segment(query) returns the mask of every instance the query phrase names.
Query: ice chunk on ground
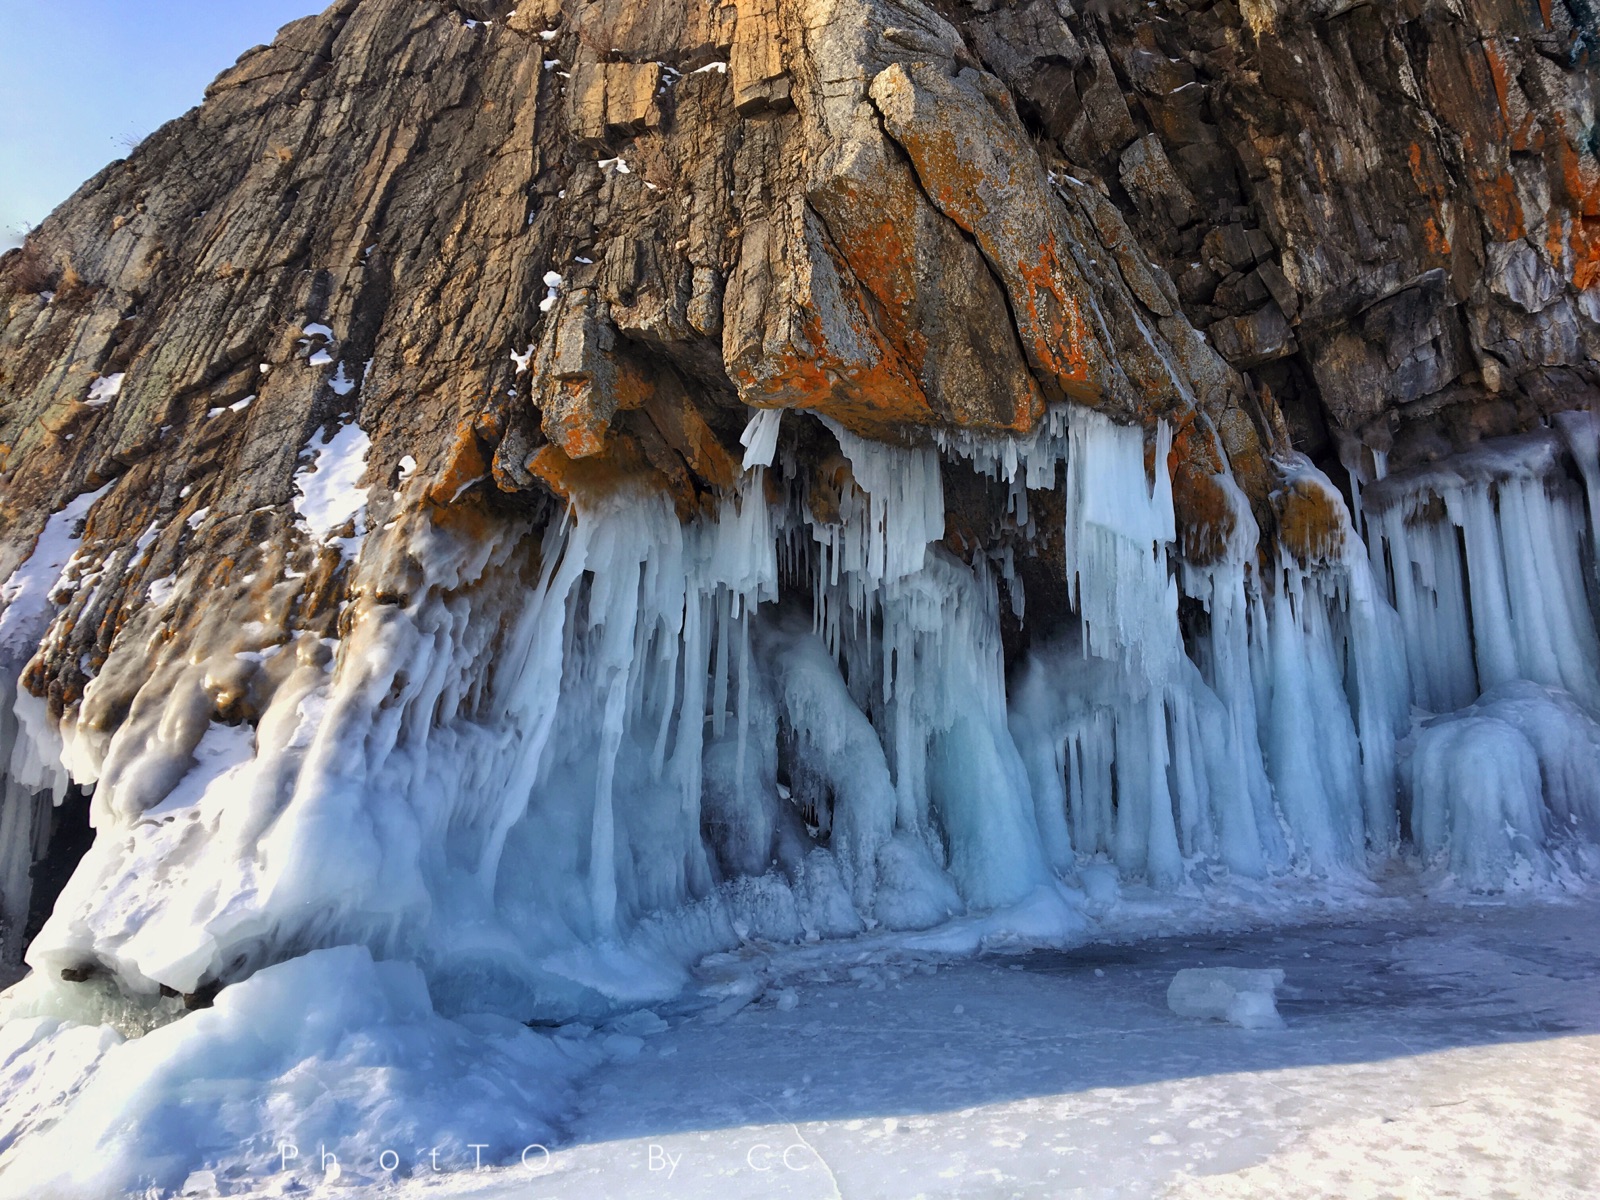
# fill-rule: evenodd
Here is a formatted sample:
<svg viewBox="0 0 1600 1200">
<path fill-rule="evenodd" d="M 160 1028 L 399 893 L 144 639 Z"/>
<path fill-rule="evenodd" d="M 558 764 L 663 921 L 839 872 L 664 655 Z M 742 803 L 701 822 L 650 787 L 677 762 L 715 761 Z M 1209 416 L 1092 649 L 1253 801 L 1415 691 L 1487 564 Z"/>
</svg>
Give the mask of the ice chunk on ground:
<svg viewBox="0 0 1600 1200">
<path fill-rule="evenodd" d="M 0 1027 L 9 1031 L 14 1023 L 46 1019 L 65 1026 L 107 1027 L 121 1038 L 138 1038 L 183 1016 L 183 1001 L 176 996 L 144 995 L 124 991 L 110 975 L 100 974 L 80 983 L 66 982 L 56 972 L 34 971 L 0 995 Z M 6 1056 L 0 1052 L 0 1063 Z"/>
<path fill-rule="evenodd" d="M 669 1026 L 655 1011 L 644 1009 L 624 1014 L 608 1023 L 606 1029 L 610 1033 L 639 1038 L 652 1036 L 665 1032 Z"/>
<path fill-rule="evenodd" d="M 1168 1006 L 1176 1015 L 1191 1018 L 1224 1020 L 1245 1029 L 1281 1028 L 1283 1023 L 1276 1009 L 1275 990 L 1284 980 L 1283 969 L 1252 969 L 1228 967 L 1182 969 L 1173 978 L 1167 993 Z"/>
</svg>

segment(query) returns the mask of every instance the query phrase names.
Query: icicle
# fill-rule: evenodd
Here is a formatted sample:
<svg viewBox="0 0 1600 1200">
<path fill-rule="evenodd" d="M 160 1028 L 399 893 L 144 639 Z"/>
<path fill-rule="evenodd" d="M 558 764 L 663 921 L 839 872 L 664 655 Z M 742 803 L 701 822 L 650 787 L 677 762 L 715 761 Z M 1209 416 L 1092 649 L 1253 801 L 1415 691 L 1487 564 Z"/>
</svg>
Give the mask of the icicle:
<svg viewBox="0 0 1600 1200">
<path fill-rule="evenodd" d="M 742 445 L 747 447 L 742 469 L 749 471 L 756 467 L 770 467 L 775 457 L 783 409 L 758 410 L 750 420 L 740 439 Z"/>
<path fill-rule="evenodd" d="M 1553 431 L 1490 442 L 1452 460 L 1390 477 L 1368 490 L 1368 503 L 1393 565 L 1393 589 L 1420 703 L 1439 711 L 1462 707 L 1481 690 L 1523 678 L 1564 688 L 1593 704 L 1600 704 L 1600 645 L 1580 564 L 1586 506 L 1561 468 L 1562 444 Z M 1576 418 L 1562 425 L 1576 430 L 1580 449 L 1588 422 Z"/>
<path fill-rule="evenodd" d="M 1578 468 L 1585 484 L 1594 564 L 1600 569 L 1600 415 L 1592 411 L 1577 410 L 1556 414 L 1555 421 Z"/>
<path fill-rule="evenodd" d="M 1105 658 L 1126 657 L 1154 687 L 1163 684 L 1179 650 L 1176 634 L 1177 592 L 1167 567 L 1166 550 L 1176 536 L 1169 476 L 1165 468 L 1171 432 L 1163 422 L 1157 430 L 1155 483 L 1152 487 L 1145 469 L 1145 438 L 1142 429 L 1118 426 L 1091 409 L 1072 409 L 1066 504 L 1066 564 L 1070 588 L 1084 625 L 1088 653 Z"/>
<path fill-rule="evenodd" d="M 856 485 L 864 495 L 865 521 L 846 523 L 843 570 L 859 574 L 864 582 L 877 584 L 895 581 L 922 569 L 928 544 L 943 538 L 945 522 L 942 483 L 937 452 L 932 446 L 903 450 L 860 439 L 836 423 L 824 418 L 851 464 Z"/>
</svg>

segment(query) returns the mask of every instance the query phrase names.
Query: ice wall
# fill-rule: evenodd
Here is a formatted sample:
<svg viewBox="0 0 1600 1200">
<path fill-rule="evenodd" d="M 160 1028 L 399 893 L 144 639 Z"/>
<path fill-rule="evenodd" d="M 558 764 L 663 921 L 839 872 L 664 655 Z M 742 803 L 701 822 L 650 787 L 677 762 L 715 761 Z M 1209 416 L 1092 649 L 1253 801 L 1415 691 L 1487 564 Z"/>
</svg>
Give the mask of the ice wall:
<svg viewBox="0 0 1600 1200">
<path fill-rule="evenodd" d="M 1462 886 L 1497 887 L 1600 831 L 1600 805 L 1587 787 L 1597 751 L 1592 531 L 1578 477 L 1596 471 L 1585 417 L 1463 460 L 1365 489 L 1370 556 L 1337 490 L 1303 458 L 1277 463 L 1282 483 L 1329 515 L 1329 544 L 1310 559 L 1267 540 L 1226 467 L 1213 481 L 1232 511 L 1223 552 L 1202 565 L 1179 557 L 1165 426 L 1125 428 L 1086 408 L 1060 408 L 1029 438 L 886 446 L 827 425 L 841 465 L 827 484 L 797 450 L 798 415 L 756 414 L 746 435 L 746 473 L 713 514 L 685 523 L 662 495 L 626 488 L 580 497 L 548 528 L 502 521 L 490 536 L 453 534 L 418 511 L 368 535 L 351 569 L 352 606 L 336 644 L 234 623 L 206 663 L 163 659 L 113 736 L 94 734 L 95 682 L 53 753 L 94 791 L 96 841 L 28 955 L 39 969 L 105 965 L 133 989 L 192 992 L 317 946 L 357 943 L 422 964 L 439 1008 L 555 1018 L 673 995 L 698 955 L 744 938 L 792 940 L 934 926 L 970 911 L 1051 913 L 1061 932 L 1081 927 L 1073 885 L 1084 862 L 1106 858 L 1126 884 L 1188 889 L 1226 875 L 1359 875 L 1396 850 L 1457 871 Z M 945 480 L 972 471 L 1003 495 L 1008 547 L 960 559 L 946 546 Z M 1538 697 L 1500 690 L 1489 739 L 1412 727 L 1411 705 L 1446 714 L 1521 679 L 1538 683 Z M 1058 544 L 1070 607 L 1054 613 L 1025 596 L 1016 556 Z M 254 724 L 214 723 L 214 689 L 246 680 L 271 696 Z M 1030 645 L 1007 671 L 1001 637 L 1001 585 Z M 1515 839 L 1505 841 L 1484 780 L 1516 784 Z M 1495 768 L 1462 768 L 1462 743 Z M 411 573 L 403 591 L 388 584 L 399 562 Z"/>
</svg>

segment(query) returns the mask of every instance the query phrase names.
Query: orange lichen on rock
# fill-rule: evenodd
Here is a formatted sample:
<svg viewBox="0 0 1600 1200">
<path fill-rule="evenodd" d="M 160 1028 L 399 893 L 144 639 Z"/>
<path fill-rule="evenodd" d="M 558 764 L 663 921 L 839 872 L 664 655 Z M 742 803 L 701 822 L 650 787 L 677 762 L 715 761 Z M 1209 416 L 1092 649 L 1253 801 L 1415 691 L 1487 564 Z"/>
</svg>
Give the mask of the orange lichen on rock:
<svg viewBox="0 0 1600 1200">
<path fill-rule="evenodd" d="M 657 392 L 657 383 L 652 376 L 625 357 L 618 357 L 614 374 L 608 382 L 612 390 L 616 411 L 632 411 L 644 407 Z"/>
<path fill-rule="evenodd" d="M 1298 479 L 1290 481 L 1271 498 L 1278 521 L 1279 544 L 1303 566 L 1331 562 L 1344 552 L 1347 523 L 1345 515 L 1325 487 L 1311 481 Z"/>
<path fill-rule="evenodd" d="M 1523 104 L 1513 105 L 1513 85 L 1503 53 L 1494 39 L 1485 39 L 1482 45 L 1485 58 L 1487 62 L 1502 120 L 1510 133 L 1510 147 L 1515 153 L 1541 149 L 1543 141 L 1542 131 L 1535 114 Z"/>
<path fill-rule="evenodd" d="M 1006 261 L 1005 254 L 1013 244 L 989 231 L 990 207 L 987 192 L 1011 189 L 1012 180 L 993 181 L 978 171 L 960 153 L 954 136 L 947 128 L 919 129 L 906 140 L 917 145 L 913 153 L 925 185 L 933 179 L 932 193 L 938 206 L 978 239 L 987 256 L 1000 263 L 1017 317 L 1018 332 L 1032 366 L 1063 395 L 1086 403 L 1098 399 L 1098 390 L 1092 383 L 1083 321 L 1076 296 L 1070 293 L 1054 229 L 1047 229 L 1033 246 L 1037 255 Z M 1025 432 L 1039 414 L 1030 414 L 1016 428 Z"/>
<path fill-rule="evenodd" d="M 1029 319 L 1029 335 L 1025 343 L 1032 356 L 1049 374 L 1065 396 L 1083 403 L 1092 403 L 1100 397 L 1091 373 L 1086 330 L 1077 296 L 1063 293 L 1065 273 L 1059 258 L 1053 230 L 1040 250 L 1038 261 L 1018 263 L 1018 273 L 1027 286 L 1023 300 Z"/>
<path fill-rule="evenodd" d="M 1173 498 L 1175 515 L 1180 534 L 1180 547 L 1183 557 L 1194 566 L 1205 566 L 1223 559 L 1237 525 L 1237 518 L 1230 495 L 1222 485 L 1217 474 L 1205 471 L 1195 464 L 1183 463 L 1178 466 L 1173 476 Z"/>
<path fill-rule="evenodd" d="M 748 402 L 761 407 L 790 407 L 829 416 L 862 436 L 882 436 L 908 425 L 932 424 L 934 415 L 920 387 L 908 377 L 896 360 L 863 363 L 840 358 L 821 339 L 820 323 L 813 319 L 806 322 L 821 347 L 813 356 L 791 348 L 765 359 L 757 370 L 741 369 L 734 376 Z"/>
<path fill-rule="evenodd" d="M 447 531 L 467 541 L 479 542 L 492 538 L 502 526 L 502 519 L 494 515 L 476 493 L 472 493 L 453 503 L 428 502 L 425 512 L 436 528 Z"/>
<path fill-rule="evenodd" d="M 969 69 L 952 79 L 925 63 L 892 64 L 874 79 L 870 91 L 887 130 L 909 155 L 921 184 L 937 208 L 973 237 L 999 277 L 1015 314 L 1017 333 L 1040 383 L 1060 395 L 1088 403 L 1099 399 L 1079 298 L 1081 283 L 1063 259 L 1057 232 L 1055 206 L 1038 162 L 1021 136 L 1008 93 L 993 88 L 991 78 Z"/>
<path fill-rule="evenodd" d="M 1257 486 L 1271 477 L 1258 430 L 1247 414 L 1239 408 L 1231 408 L 1218 415 L 1218 433 L 1231 470 L 1249 493 L 1265 495 L 1265 490 Z"/>
<path fill-rule="evenodd" d="M 1216 438 L 1207 425 L 1203 427 L 1198 413 L 1191 409 L 1175 415 L 1171 447 L 1168 458 L 1168 473 L 1175 472 L 1180 464 L 1192 464 L 1214 474 L 1224 470 L 1224 462 Z"/>
<path fill-rule="evenodd" d="M 1413 141 L 1408 148 L 1408 161 L 1413 181 L 1430 206 L 1433 214 L 1423 219 L 1423 234 L 1425 244 L 1430 253 L 1440 259 L 1447 259 L 1452 249 L 1450 238 L 1445 231 L 1448 226 L 1447 202 L 1440 169 L 1431 155 L 1425 157 L 1424 147 L 1419 143 Z"/>
<path fill-rule="evenodd" d="M 1497 241 L 1512 241 L 1524 237 L 1527 231 L 1524 211 L 1516 190 L 1515 180 L 1509 171 L 1491 172 L 1481 169 L 1474 172 L 1476 186 L 1475 193 L 1491 233 Z"/>
<path fill-rule="evenodd" d="M 1600 285 L 1600 219 L 1580 216 L 1572 218 L 1569 245 L 1571 251 L 1572 279 L 1574 287 L 1581 291 Z"/>
<path fill-rule="evenodd" d="M 911 167 L 897 156 L 862 154 L 810 193 L 811 206 L 821 217 L 825 236 L 818 239 L 829 255 L 854 306 L 850 328 L 869 325 L 884 355 L 897 359 L 907 377 L 915 380 L 933 421 L 993 431 L 1027 432 L 1043 411 L 1043 398 L 1033 377 L 1019 360 L 995 361 L 974 350 L 974 341 L 998 334 L 991 352 L 1015 348 L 1013 320 L 1002 289 L 972 243 L 930 203 Z"/>
<path fill-rule="evenodd" d="M 547 406 L 544 412 L 543 429 L 546 436 L 560 447 L 567 456 L 574 459 L 594 456 L 604 453 L 611 415 L 598 413 L 592 399 L 590 380 L 559 380 L 555 387 L 565 403 Z"/>
<path fill-rule="evenodd" d="M 838 251 L 853 278 L 876 300 L 887 320 L 878 323 L 898 354 L 913 368 L 920 368 L 928 354 L 927 338 L 916 322 L 914 309 L 919 297 L 915 248 L 906 240 L 916 218 L 914 193 L 891 187 L 875 187 L 869 194 L 852 179 L 837 180 L 835 187 L 843 203 L 853 206 L 859 211 L 868 207 L 882 216 L 839 244 Z"/>
<path fill-rule="evenodd" d="M 1233 497 L 1220 481 L 1228 470 L 1217 438 L 1192 410 L 1179 416 L 1166 466 L 1172 479 L 1174 510 L 1180 534 L 1180 550 L 1186 560 L 1198 566 L 1214 563 L 1225 555 L 1238 523 Z"/>
<path fill-rule="evenodd" d="M 841 262 L 833 261 L 830 247 L 828 262 L 838 271 L 844 296 L 848 303 L 849 336 L 854 346 L 842 351 L 832 343 L 819 313 L 812 307 L 800 313 L 800 345 L 790 344 L 778 352 L 767 351 L 757 362 L 734 363 L 732 374 L 746 403 L 756 407 L 789 407 L 822 413 L 865 436 L 882 436 L 904 427 L 937 423 L 937 415 L 910 367 L 872 321 L 861 296 Z"/>
<path fill-rule="evenodd" d="M 612 453 L 599 457 L 571 458 L 557 445 L 549 444 L 539 449 L 529 464 L 532 473 L 547 484 L 556 495 L 581 504 L 585 501 L 596 501 L 628 487 L 640 487 L 649 491 L 670 491 L 669 481 L 647 463 L 626 440 L 619 439 Z"/>
<path fill-rule="evenodd" d="M 455 436 L 441 471 L 429 487 L 425 497 L 435 505 L 447 506 L 455 502 L 468 487 L 489 475 L 488 459 L 472 419 L 464 419 L 458 422 Z"/>
<path fill-rule="evenodd" d="M 1552 119 L 1560 135 L 1555 141 L 1554 151 L 1558 159 L 1559 184 L 1568 203 L 1577 214 L 1592 217 L 1600 217 L 1600 165 L 1593 156 L 1585 156 L 1569 137 L 1564 114 L 1554 113 Z"/>
<path fill-rule="evenodd" d="M 1564 113 L 1551 116 L 1560 135 L 1552 140 L 1557 162 L 1559 194 L 1566 211 L 1556 210 L 1548 216 L 1545 246 L 1552 262 L 1560 269 L 1565 267 L 1576 289 L 1582 291 L 1600 283 L 1600 166 L 1593 157 L 1584 155 L 1569 139 Z"/>
<path fill-rule="evenodd" d="M 741 462 L 725 448 L 684 391 L 678 389 L 671 394 L 664 390 L 645 404 L 644 411 L 667 446 L 680 455 L 690 471 L 707 486 L 719 489 L 732 487 L 741 472 Z"/>
<path fill-rule="evenodd" d="M 1424 72 L 1431 97 L 1440 110 L 1458 119 L 1440 132 L 1455 139 L 1455 154 L 1464 168 L 1468 195 L 1481 215 L 1489 241 L 1514 241 L 1526 235 L 1527 224 L 1510 161 L 1518 120 L 1515 110 L 1520 107 L 1520 92 L 1514 92 L 1502 57 L 1486 38 L 1475 49 L 1470 43 L 1447 40 L 1436 44 L 1426 60 Z M 1492 95 L 1502 102 L 1486 103 Z"/>
<path fill-rule="evenodd" d="M 1425 244 L 1431 254 L 1439 258 L 1446 258 L 1450 255 L 1452 248 L 1451 242 L 1441 229 L 1437 220 L 1431 216 L 1424 219 L 1423 228 Z"/>
</svg>

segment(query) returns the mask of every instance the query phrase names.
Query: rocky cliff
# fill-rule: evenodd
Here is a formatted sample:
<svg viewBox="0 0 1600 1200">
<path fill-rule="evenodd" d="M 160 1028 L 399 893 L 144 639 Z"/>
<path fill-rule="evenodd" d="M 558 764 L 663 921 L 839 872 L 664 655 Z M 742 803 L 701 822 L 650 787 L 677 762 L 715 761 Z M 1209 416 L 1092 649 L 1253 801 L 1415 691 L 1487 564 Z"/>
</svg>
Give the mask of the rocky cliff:
<svg viewBox="0 0 1600 1200">
<path fill-rule="evenodd" d="M 1375 696 L 1374 652 L 1426 672 L 1464 655 L 1470 678 L 1438 683 L 1442 712 L 1519 678 L 1578 692 L 1593 653 L 1592 548 L 1581 535 L 1591 426 L 1581 414 L 1600 389 L 1600 141 L 1594 116 L 1600 17 L 1588 0 L 647 0 L 342 0 L 240 58 L 193 110 L 95 177 L 0 264 L 0 577 L 10 576 L 0 667 L 20 684 L 9 791 L 8 949 L 28 935 L 27 858 L 48 858 L 50 796 L 93 796 L 97 844 L 36 947 L 35 963 L 197 993 L 306 946 L 350 939 L 447 959 L 445 878 L 476 879 L 497 919 L 591 941 L 783 865 L 789 891 L 820 887 L 815 844 L 839 858 L 845 906 L 796 901 L 833 933 L 1010 903 L 1081 851 L 1114 850 L 1125 876 L 1171 881 L 1194 858 L 1219 853 L 1239 872 L 1349 856 L 1413 834 L 1393 774 L 1406 680 Z M 1567 522 L 1553 550 L 1570 655 L 1522 647 L 1485 666 L 1477 640 L 1425 650 L 1360 635 L 1365 532 L 1379 569 L 1373 630 L 1407 617 L 1396 547 L 1405 528 L 1475 529 L 1438 471 L 1488 445 L 1477 481 L 1532 480 Z M 1225 820 L 1217 767 L 1195 817 L 1174 765 L 1168 827 L 1129 833 L 1131 775 L 1099 795 L 1008 750 L 1022 677 L 1062 627 L 1081 623 L 1088 658 L 1120 661 L 1157 703 L 1119 733 L 1172 765 L 1211 735 L 1210 709 L 1175 697 L 1195 669 L 1234 731 L 1200 757 L 1252 759 L 1231 778 L 1243 809 Z M 1301 595 L 1298 572 L 1329 573 L 1331 689 L 1275 693 L 1301 724 L 1273 731 L 1266 653 L 1272 603 Z M 969 674 L 942 663 L 913 757 L 888 650 L 928 663 L 963 618 L 979 622 Z M 1307 799 L 1294 746 L 1321 737 L 1343 673 L 1350 754 Z M 841 674 L 825 688 L 791 624 L 743 616 L 803 605 Z M 926 545 L 943 615 L 917 618 L 894 588 L 920 575 Z M 660 785 L 689 815 L 675 826 L 613 808 Z M 1238 571 L 1238 658 L 1196 648 L 1223 639 L 1224 573 Z M 850 801 L 871 735 L 892 801 Z M 556 1008 L 581 1004 L 545 968 L 508 969 Z M 961 695 L 997 694 L 982 737 L 962 730 Z M 581 894 L 508 880 L 517 853 Z M 863 728 L 826 732 L 804 714 L 842 703 Z M 243 798 L 210 812 L 194 798 L 223 775 Z M 1359 503 L 1409 514 L 1384 543 Z M 1355 833 L 1317 815 L 1350 791 Z M 548 760 L 561 740 L 589 747 L 563 773 Z M 953 797 L 1015 782 L 970 813 Z M 818 773 L 795 746 L 854 765 Z M 529 595 L 567 614 L 549 633 Z M 746 770 L 769 797 L 745 811 Z M 658 574 L 689 579 L 662 603 Z"/>
</svg>

